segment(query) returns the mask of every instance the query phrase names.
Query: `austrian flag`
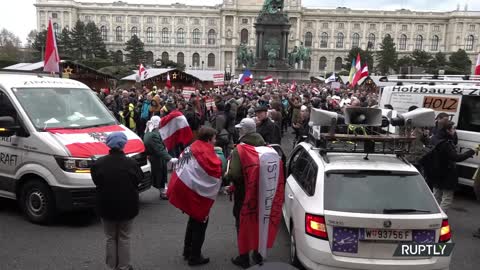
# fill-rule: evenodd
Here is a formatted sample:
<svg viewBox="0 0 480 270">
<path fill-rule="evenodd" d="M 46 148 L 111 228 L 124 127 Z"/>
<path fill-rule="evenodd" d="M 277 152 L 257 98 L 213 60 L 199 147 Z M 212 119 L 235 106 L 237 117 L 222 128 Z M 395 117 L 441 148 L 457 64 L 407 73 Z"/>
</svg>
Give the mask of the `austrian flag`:
<svg viewBox="0 0 480 270">
<path fill-rule="evenodd" d="M 240 213 L 240 227 L 238 235 L 238 240 L 239 254 L 245 254 L 252 250 L 257 250 L 265 259 L 267 250 L 273 246 L 282 219 L 282 207 L 284 196 L 284 177 L 283 166 L 280 155 L 271 147 L 256 147 L 245 144 L 239 144 L 237 148 L 242 166 L 245 185 L 245 198 Z"/>
<path fill-rule="evenodd" d="M 194 219 L 201 222 L 205 221 L 215 200 L 221 186 L 222 166 L 222 162 L 215 153 L 213 145 L 203 141 L 197 140 L 183 151 L 172 175 L 168 186 L 167 193 L 168 198 L 171 204 L 185 213 Z"/>
<path fill-rule="evenodd" d="M 166 116 L 161 118 L 159 132 L 166 147 L 169 152 L 179 144 L 183 144 L 184 146 L 191 142 L 193 138 L 193 134 L 191 129 L 185 116 L 178 110 L 174 110 Z"/>
<path fill-rule="evenodd" d="M 117 132 L 123 132 L 127 136 L 128 140 L 123 151 L 127 154 L 134 153 L 141 153 L 145 151 L 143 142 L 130 130 L 119 125 L 114 125 L 110 126 L 106 126 L 81 129 L 58 129 L 54 128 L 46 130 L 67 149 L 72 157 L 83 158 L 89 158 L 96 155 L 107 155 L 110 149 L 105 143 L 106 138 L 110 133 Z"/>
</svg>

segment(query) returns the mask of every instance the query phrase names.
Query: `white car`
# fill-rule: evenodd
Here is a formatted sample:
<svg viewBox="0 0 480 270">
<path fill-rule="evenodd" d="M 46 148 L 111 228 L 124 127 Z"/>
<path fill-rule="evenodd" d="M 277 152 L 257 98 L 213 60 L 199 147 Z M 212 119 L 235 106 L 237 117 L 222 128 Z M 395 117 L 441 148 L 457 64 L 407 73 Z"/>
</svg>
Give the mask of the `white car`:
<svg viewBox="0 0 480 270">
<path fill-rule="evenodd" d="M 364 269 L 381 270 L 404 269 L 412 270 L 423 269 L 449 269 L 450 257 L 393 257 L 394 252 L 400 242 L 428 243 L 451 242 L 451 234 L 447 216 L 440 208 L 422 177 L 414 167 L 395 155 L 385 154 L 370 154 L 366 160 L 363 153 L 322 153 L 310 143 L 302 142 L 296 146 L 287 163 L 287 181 L 285 189 L 285 202 L 283 208 L 283 214 L 291 240 L 291 263 L 310 269 Z"/>
</svg>

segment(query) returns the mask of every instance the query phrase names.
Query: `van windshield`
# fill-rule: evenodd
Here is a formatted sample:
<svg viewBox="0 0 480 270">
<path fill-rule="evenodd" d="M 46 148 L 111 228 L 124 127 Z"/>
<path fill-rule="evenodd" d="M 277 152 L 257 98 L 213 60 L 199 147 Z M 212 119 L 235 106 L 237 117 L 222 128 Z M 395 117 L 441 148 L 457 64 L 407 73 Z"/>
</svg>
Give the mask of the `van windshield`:
<svg viewBox="0 0 480 270">
<path fill-rule="evenodd" d="M 418 174 L 406 174 L 394 173 L 387 171 L 352 171 L 350 172 L 327 173 L 325 180 L 325 209 L 329 210 L 345 212 L 381 214 L 398 210 L 398 213 L 409 211 L 413 213 L 438 213 L 439 211 L 434 199 L 423 178 Z"/>
<path fill-rule="evenodd" d="M 18 88 L 12 90 L 35 127 L 39 130 L 44 130 L 50 128 L 73 128 L 77 129 L 84 128 L 116 124 L 116 120 L 109 112 L 92 90 L 88 89 L 49 88 L 48 88 Z"/>
</svg>

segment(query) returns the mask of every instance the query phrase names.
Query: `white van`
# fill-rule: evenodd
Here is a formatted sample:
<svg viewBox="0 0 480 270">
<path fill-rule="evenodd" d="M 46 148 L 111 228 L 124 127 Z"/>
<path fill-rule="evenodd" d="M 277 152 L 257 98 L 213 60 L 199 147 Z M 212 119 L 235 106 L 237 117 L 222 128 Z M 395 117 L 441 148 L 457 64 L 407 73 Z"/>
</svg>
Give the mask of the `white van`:
<svg viewBox="0 0 480 270">
<path fill-rule="evenodd" d="M 380 107 L 383 108 L 388 104 L 392 105 L 393 109 L 399 113 L 407 112 L 410 106 L 416 106 L 420 108 L 430 108 L 435 110 L 436 114 L 442 113 L 447 113 L 452 121 L 456 123 L 458 139 L 458 151 L 463 152 L 470 148 L 477 149 L 480 144 L 480 86 L 473 84 L 450 85 L 445 83 L 434 85 L 419 84 L 390 86 L 383 88 L 380 100 Z M 464 185 L 473 186 L 473 177 L 480 164 L 480 160 L 478 156 L 472 158 L 458 164 L 459 182 Z"/>
<path fill-rule="evenodd" d="M 0 75 L 0 197 L 18 200 L 22 209 L 29 220 L 36 223 L 49 223 L 58 211 L 69 211 L 77 209 L 94 207 L 96 191 L 90 175 L 90 168 L 96 157 L 108 154 L 109 149 L 103 141 L 110 132 L 124 132 L 128 139 L 124 152 L 136 160 L 144 173 L 144 178 L 138 188 L 141 192 L 151 187 L 150 166 L 144 153 L 144 146 L 140 138 L 133 132 L 119 124 L 90 88 L 75 80 L 27 75 Z"/>
</svg>

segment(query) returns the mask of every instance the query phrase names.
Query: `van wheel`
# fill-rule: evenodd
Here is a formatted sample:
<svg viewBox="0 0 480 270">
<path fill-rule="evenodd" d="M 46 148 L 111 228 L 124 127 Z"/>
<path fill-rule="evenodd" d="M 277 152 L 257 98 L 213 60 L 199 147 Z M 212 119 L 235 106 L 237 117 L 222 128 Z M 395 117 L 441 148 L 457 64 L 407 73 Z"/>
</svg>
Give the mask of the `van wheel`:
<svg viewBox="0 0 480 270">
<path fill-rule="evenodd" d="M 296 241 L 294 233 L 294 229 L 293 224 L 291 224 L 290 229 L 290 264 L 300 269 L 303 269 L 302 265 L 299 260 L 297 256 L 297 252 Z"/>
<path fill-rule="evenodd" d="M 28 220 L 34 223 L 41 224 L 46 224 L 51 223 L 55 214 L 55 202 L 51 191 L 49 187 L 43 182 L 39 180 L 31 180 L 24 184 L 21 189 L 20 197 L 20 201 L 21 207 Z"/>
</svg>

